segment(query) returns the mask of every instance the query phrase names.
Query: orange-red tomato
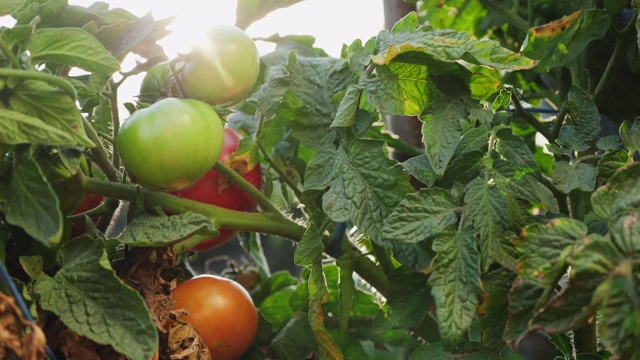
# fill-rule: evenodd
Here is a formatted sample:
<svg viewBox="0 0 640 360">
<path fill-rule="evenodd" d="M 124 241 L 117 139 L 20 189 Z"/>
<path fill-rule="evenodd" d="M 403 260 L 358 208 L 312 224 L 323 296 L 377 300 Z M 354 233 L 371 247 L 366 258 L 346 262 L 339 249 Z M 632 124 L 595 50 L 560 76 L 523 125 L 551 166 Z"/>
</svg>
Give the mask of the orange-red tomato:
<svg viewBox="0 0 640 360">
<path fill-rule="evenodd" d="M 186 308 L 190 315 L 179 318 L 194 327 L 209 350 L 213 359 L 220 360 L 234 360 L 238 358 L 248 349 L 255 339 L 258 327 L 258 314 L 249 294 L 242 286 L 231 280 L 222 277 L 211 275 L 201 275 L 188 280 L 178 285 L 173 291 L 171 296 L 176 303 L 175 309 Z"/>
</svg>

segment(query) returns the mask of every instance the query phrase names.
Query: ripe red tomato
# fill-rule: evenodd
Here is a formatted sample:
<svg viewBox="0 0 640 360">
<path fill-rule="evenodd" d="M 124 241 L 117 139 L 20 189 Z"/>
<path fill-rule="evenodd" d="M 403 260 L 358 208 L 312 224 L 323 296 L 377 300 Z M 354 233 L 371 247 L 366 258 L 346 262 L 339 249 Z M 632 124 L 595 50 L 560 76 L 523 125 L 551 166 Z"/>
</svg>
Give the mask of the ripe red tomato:
<svg viewBox="0 0 640 360">
<path fill-rule="evenodd" d="M 258 316 L 257 311 L 248 292 L 236 282 L 225 278 L 211 275 L 201 275 L 188 280 L 178 285 L 172 292 L 171 296 L 175 302 L 175 309 L 188 309 L 189 315 L 180 318 L 193 326 L 210 352 L 212 359 L 221 360 L 234 360 L 240 357 L 250 346 L 256 337 L 258 326 Z"/>
<path fill-rule="evenodd" d="M 184 198 L 239 211 L 250 212 L 256 210 L 256 203 L 249 195 L 229 180 L 220 176 L 216 170 L 210 170 L 204 176 L 191 186 L 171 194 Z M 229 158 L 237 149 L 242 136 L 234 130 L 227 127 L 224 131 L 224 141 L 221 154 L 219 159 L 238 172 L 257 189 L 261 189 L 261 168 L 259 163 L 252 166 L 244 160 L 229 162 Z M 205 240 L 195 247 L 194 251 L 204 251 L 225 243 L 235 235 L 235 231 L 227 229 L 219 229 L 220 233 L 218 237 Z"/>
<path fill-rule="evenodd" d="M 82 198 L 80 202 L 74 210 L 72 214 L 79 214 L 93 209 L 99 205 L 103 202 L 105 198 L 101 195 L 93 194 L 85 194 Z M 72 224 L 71 232 L 72 238 L 82 235 L 85 232 L 86 224 L 84 220 L 80 220 Z M 92 220 L 96 225 L 99 220 L 99 217 L 93 217 Z"/>
<path fill-rule="evenodd" d="M 187 97 L 203 101 L 213 105 L 233 105 L 244 99 L 252 89 L 259 75 L 260 65 L 259 53 L 253 40 L 243 31 L 237 27 L 225 25 L 218 25 L 210 29 L 206 35 L 206 43 L 195 46 L 187 59 L 184 69 L 182 84 Z"/>
</svg>

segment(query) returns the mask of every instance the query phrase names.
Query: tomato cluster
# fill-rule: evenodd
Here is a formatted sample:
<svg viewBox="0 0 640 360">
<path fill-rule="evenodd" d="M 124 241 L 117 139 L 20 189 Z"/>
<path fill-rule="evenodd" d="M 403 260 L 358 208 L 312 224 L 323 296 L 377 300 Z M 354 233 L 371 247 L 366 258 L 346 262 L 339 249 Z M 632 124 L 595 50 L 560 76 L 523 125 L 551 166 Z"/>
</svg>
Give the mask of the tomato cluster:
<svg viewBox="0 0 640 360">
<path fill-rule="evenodd" d="M 255 211 L 257 202 L 236 184 L 212 169 L 217 160 L 224 162 L 257 189 L 261 189 L 261 166 L 247 154 L 239 154 L 237 150 L 242 136 L 232 128 L 225 128 L 221 119 L 212 106 L 231 106 L 246 98 L 254 86 L 261 68 L 257 49 L 252 39 L 239 29 L 228 26 L 217 26 L 207 33 L 207 43 L 196 46 L 183 61 L 178 72 L 174 73 L 168 61 L 150 69 L 142 84 L 139 103 L 147 107 L 138 110 L 124 122 L 118 133 L 116 146 L 123 164 L 131 180 L 151 190 L 165 192 L 184 198 L 239 211 Z M 180 318 L 194 327 L 215 359 L 236 359 L 246 351 L 255 338 L 258 324 L 257 311 L 247 291 L 231 280 L 212 276 L 200 276 L 179 284 L 172 293 L 176 309 L 187 308 L 190 315 Z M 228 241 L 236 232 L 232 229 L 221 229 L 218 238 L 207 239 L 192 250 L 197 251 L 209 249 Z M 176 89 L 183 90 L 185 98 L 172 97 Z"/>
</svg>

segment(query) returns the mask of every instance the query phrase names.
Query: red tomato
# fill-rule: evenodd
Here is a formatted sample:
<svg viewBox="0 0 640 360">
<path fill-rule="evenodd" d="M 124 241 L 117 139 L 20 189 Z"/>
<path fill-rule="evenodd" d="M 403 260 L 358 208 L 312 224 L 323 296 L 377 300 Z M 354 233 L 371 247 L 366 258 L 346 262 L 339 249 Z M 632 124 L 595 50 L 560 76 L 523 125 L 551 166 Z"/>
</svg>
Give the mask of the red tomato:
<svg viewBox="0 0 640 360">
<path fill-rule="evenodd" d="M 73 214 L 79 214 L 93 209 L 99 205 L 104 201 L 104 197 L 102 195 L 92 194 L 85 194 L 76 208 L 74 209 Z M 72 224 L 71 232 L 72 238 L 82 235 L 85 232 L 86 224 L 84 220 L 80 220 Z M 99 217 L 93 217 L 92 220 L 96 225 L 98 223 Z"/>
<path fill-rule="evenodd" d="M 179 284 L 172 292 L 171 296 L 175 302 L 175 309 L 185 309 L 189 310 L 189 315 L 180 318 L 194 327 L 209 350 L 212 359 L 221 360 L 234 360 L 240 357 L 250 346 L 256 337 L 258 326 L 258 316 L 257 311 L 247 290 L 234 281 L 221 277 L 210 275 L 201 275 Z"/>
<path fill-rule="evenodd" d="M 250 212 L 256 210 L 256 203 L 247 193 L 243 191 L 236 185 L 232 184 L 230 180 L 220 176 L 215 170 L 210 170 L 193 185 L 182 190 L 171 193 L 177 196 L 184 198 L 239 211 Z M 258 189 L 261 189 L 261 169 L 259 163 L 248 169 L 246 162 L 229 163 L 229 158 L 237 149 L 242 136 L 237 132 L 230 128 L 224 128 L 224 141 L 222 151 L 219 159 L 238 172 L 243 175 L 244 179 Z M 220 229 L 220 233 L 218 237 L 204 240 L 192 250 L 198 251 L 202 251 L 210 249 L 226 242 L 234 236 L 236 232 L 228 229 Z"/>
</svg>

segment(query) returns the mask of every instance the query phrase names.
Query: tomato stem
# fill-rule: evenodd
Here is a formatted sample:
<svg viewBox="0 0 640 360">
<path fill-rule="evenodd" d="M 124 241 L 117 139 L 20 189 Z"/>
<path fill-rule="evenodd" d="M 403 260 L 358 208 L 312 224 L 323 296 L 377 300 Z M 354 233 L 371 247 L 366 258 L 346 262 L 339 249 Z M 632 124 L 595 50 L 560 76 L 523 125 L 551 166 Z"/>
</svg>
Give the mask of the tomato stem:
<svg viewBox="0 0 640 360">
<path fill-rule="evenodd" d="M 90 140 L 95 143 L 95 147 L 91 149 L 92 160 L 99 166 L 109 180 L 115 182 L 120 182 L 122 178 L 122 174 L 115 168 L 109 159 L 108 153 L 99 136 L 89 122 L 85 118 L 84 123 L 84 128 Z"/>
<path fill-rule="evenodd" d="M 262 192 L 256 188 L 240 175 L 227 166 L 224 162 L 218 160 L 214 166 L 214 169 L 221 175 L 227 178 L 237 185 L 250 196 L 251 196 L 262 209 L 264 211 L 270 213 L 275 213 L 280 214 L 280 212 Z"/>
<path fill-rule="evenodd" d="M 246 231 L 282 236 L 298 243 L 306 231 L 306 227 L 284 216 L 271 204 L 272 212 L 257 213 L 237 211 L 182 198 L 170 194 L 148 190 L 137 186 L 86 177 L 80 173 L 71 180 L 56 184 L 56 190 L 60 193 L 73 193 L 96 194 L 111 198 L 134 202 L 140 195 L 144 201 L 145 205 L 151 207 L 158 206 L 167 212 L 175 213 L 192 212 L 204 215 L 212 219 L 214 224 L 218 228 Z M 388 284 L 388 280 L 383 270 L 367 256 L 356 256 L 355 271 L 380 293 L 384 296 Z M 343 252 L 350 251 L 362 254 L 351 242 L 343 241 Z M 323 241 L 330 242 L 332 238 L 326 237 Z M 229 169 L 230 173 L 236 173 Z"/>
</svg>

